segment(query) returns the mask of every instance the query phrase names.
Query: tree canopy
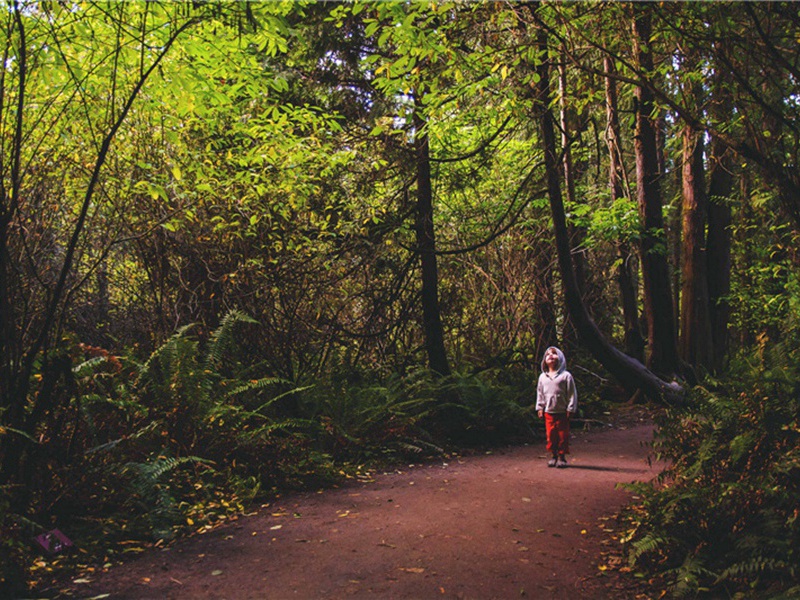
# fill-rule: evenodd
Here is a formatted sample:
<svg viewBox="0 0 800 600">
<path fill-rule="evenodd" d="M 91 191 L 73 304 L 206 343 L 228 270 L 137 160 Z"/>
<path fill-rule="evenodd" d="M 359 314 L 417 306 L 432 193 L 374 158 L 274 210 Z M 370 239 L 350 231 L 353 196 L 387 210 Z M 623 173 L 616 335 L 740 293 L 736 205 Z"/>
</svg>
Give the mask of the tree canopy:
<svg viewBox="0 0 800 600">
<path fill-rule="evenodd" d="M 364 448 L 435 450 L 440 444 L 512 439 L 524 425 L 542 350 L 555 343 L 578 356 L 589 392 L 588 411 L 643 395 L 672 411 L 697 408 L 697 388 L 733 399 L 744 372 L 791 366 L 800 351 L 798 241 L 800 218 L 797 9 L 791 2 L 292 2 L 52 2 L 0 1 L 3 59 L 0 96 L 0 531 L 18 540 L 24 523 L 52 523 L 73 512 L 82 494 L 98 512 L 129 505 L 120 497 L 101 501 L 101 489 L 133 488 L 145 535 L 167 536 L 181 505 L 201 514 L 224 493 L 243 500 L 325 469 L 362 463 Z M 24 564 L 19 543 L 0 541 L 10 564 Z M 216 484 L 210 493 L 192 487 L 192 470 Z M 19 586 L 26 576 L 9 566 L 0 577 Z M 797 470 L 796 443 L 780 438 L 792 466 Z M 788 572 L 776 563 L 770 572 L 778 580 Z M 796 411 L 782 425 L 796 432 Z"/>
</svg>

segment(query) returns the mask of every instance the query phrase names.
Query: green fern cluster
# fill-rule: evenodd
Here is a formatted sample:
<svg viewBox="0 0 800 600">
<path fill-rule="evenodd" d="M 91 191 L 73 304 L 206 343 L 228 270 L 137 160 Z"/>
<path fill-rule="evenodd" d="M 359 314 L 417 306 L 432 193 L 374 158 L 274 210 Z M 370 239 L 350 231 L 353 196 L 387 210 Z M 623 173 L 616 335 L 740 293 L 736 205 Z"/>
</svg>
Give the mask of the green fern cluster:
<svg viewBox="0 0 800 600">
<path fill-rule="evenodd" d="M 791 597 L 800 570 L 800 376 L 796 373 L 797 358 L 782 348 L 775 348 L 763 363 L 740 371 L 736 387 L 694 390 L 691 410 L 671 410 L 660 423 L 656 458 L 666 460 L 670 464 L 655 485 L 639 484 L 632 487 L 643 499 L 642 507 L 630 514 L 634 527 L 627 541 L 631 564 L 665 576 L 675 596 L 747 593 L 747 597 Z"/>
<path fill-rule="evenodd" d="M 459 373 L 443 378 L 424 369 L 415 369 L 403 374 L 390 375 L 378 381 L 370 381 L 366 375 L 339 376 L 320 384 L 306 396 L 305 408 L 309 417 L 322 426 L 319 439 L 327 451 L 339 460 L 357 461 L 440 455 L 446 445 L 469 446 L 509 443 L 515 439 L 530 439 L 530 416 L 525 405 L 525 388 L 496 381 L 496 373 L 487 371 L 479 375 Z"/>
</svg>

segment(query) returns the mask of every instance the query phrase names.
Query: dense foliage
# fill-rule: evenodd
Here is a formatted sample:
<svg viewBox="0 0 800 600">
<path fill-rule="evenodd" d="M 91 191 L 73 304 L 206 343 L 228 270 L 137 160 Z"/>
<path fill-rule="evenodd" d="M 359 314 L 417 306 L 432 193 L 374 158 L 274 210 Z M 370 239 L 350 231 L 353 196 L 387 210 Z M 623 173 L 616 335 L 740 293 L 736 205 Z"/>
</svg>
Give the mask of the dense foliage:
<svg viewBox="0 0 800 600">
<path fill-rule="evenodd" d="M 591 380 L 615 383 L 582 386 L 586 415 L 641 392 L 671 406 L 660 451 L 672 464 L 636 514 L 631 557 L 638 568 L 664 572 L 677 591 L 781 593 L 797 574 L 797 440 L 800 210 L 797 9 L 792 3 L 238 2 L 0 2 L 0 395 L 0 584 L 24 591 L 67 557 L 42 555 L 31 538 L 56 527 L 71 535 L 92 560 L 114 560 L 123 547 L 165 543 L 180 533 L 205 530 L 279 490 L 368 475 L 370 465 L 462 447 L 518 441 L 539 433 L 528 409 L 542 351 L 557 342 Z"/>
<path fill-rule="evenodd" d="M 639 484 L 632 487 L 643 499 L 629 515 L 633 527 L 626 539 L 631 566 L 649 574 L 658 573 L 675 597 L 692 597 L 705 594 L 711 597 L 795 597 L 800 594 L 797 584 L 800 541 L 800 382 L 797 351 L 780 344 L 739 360 L 730 383 L 696 388 L 691 408 L 668 411 L 660 421 L 655 457 L 668 463 L 655 486 Z"/>
</svg>

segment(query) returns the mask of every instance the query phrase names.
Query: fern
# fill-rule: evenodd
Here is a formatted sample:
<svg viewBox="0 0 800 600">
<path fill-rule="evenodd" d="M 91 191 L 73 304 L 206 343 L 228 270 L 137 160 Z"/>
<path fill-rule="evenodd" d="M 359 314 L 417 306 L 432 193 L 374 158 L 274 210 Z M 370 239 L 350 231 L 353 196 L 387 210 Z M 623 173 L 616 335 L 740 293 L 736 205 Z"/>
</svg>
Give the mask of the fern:
<svg viewBox="0 0 800 600">
<path fill-rule="evenodd" d="M 164 474 L 168 473 L 185 464 L 192 463 L 198 463 L 209 464 L 209 461 L 195 456 L 181 457 L 171 457 L 159 456 L 156 460 L 144 463 L 126 463 L 125 470 L 134 474 L 134 480 L 142 485 L 135 485 L 134 491 L 143 496 L 147 496 L 150 490 L 149 487 L 156 483 Z"/>
<path fill-rule="evenodd" d="M 169 367 L 178 363 L 178 358 L 181 354 L 180 347 L 180 341 L 186 341 L 186 334 L 195 327 L 195 324 L 189 324 L 182 327 L 163 344 L 151 354 L 147 361 L 139 367 L 139 384 L 146 384 L 154 378 L 158 376 L 155 371 L 156 367 L 162 369 L 166 368 L 170 371 Z"/>
<path fill-rule="evenodd" d="M 144 427 L 127 436 L 110 441 L 88 449 L 83 452 L 86 456 L 93 454 L 108 451 L 116 447 L 124 442 L 135 440 L 151 433 L 157 428 L 163 425 L 160 421 L 153 421 Z"/>
<path fill-rule="evenodd" d="M 75 377 L 83 377 L 94 373 L 95 369 L 100 366 L 108 363 L 108 356 L 98 356 L 87 360 L 73 367 L 72 371 Z"/>
<path fill-rule="evenodd" d="M 662 551 L 670 545 L 666 539 L 652 534 L 648 534 L 643 537 L 632 544 L 632 550 L 629 557 L 632 564 L 633 564 L 641 557 L 648 554 L 658 553 Z"/>
<path fill-rule="evenodd" d="M 640 487 L 637 491 L 643 502 L 637 513 L 632 514 L 632 533 L 626 538 L 630 562 L 661 572 L 671 582 L 675 595 L 740 591 L 769 597 L 773 590 L 779 591 L 796 577 L 800 542 L 800 520 L 796 519 L 800 496 L 800 378 L 795 359 L 784 350 L 775 352 L 779 362 L 769 362 L 771 368 L 751 373 L 740 371 L 741 383 L 734 387 L 696 388 L 690 409 L 670 411 L 669 418 L 659 422 L 657 451 L 672 462 L 657 486 Z"/>
<path fill-rule="evenodd" d="M 182 520 L 176 499 L 170 488 L 170 483 L 162 484 L 161 480 L 166 474 L 174 472 L 183 465 L 197 463 L 208 465 L 209 461 L 195 456 L 179 457 L 158 456 L 155 460 L 143 463 L 128 462 L 124 467 L 123 474 L 128 476 L 130 496 L 129 503 L 135 506 L 141 513 L 145 520 L 148 530 L 154 539 L 167 539 L 173 537 L 173 527 Z"/>
<path fill-rule="evenodd" d="M 205 368 L 210 371 L 218 369 L 224 358 L 234 346 L 236 342 L 235 336 L 236 328 L 241 324 L 258 324 L 256 320 L 237 310 L 232 310 L 225 315 L 220 325 L 212 334 L 206 357 Z"/>
</svg>

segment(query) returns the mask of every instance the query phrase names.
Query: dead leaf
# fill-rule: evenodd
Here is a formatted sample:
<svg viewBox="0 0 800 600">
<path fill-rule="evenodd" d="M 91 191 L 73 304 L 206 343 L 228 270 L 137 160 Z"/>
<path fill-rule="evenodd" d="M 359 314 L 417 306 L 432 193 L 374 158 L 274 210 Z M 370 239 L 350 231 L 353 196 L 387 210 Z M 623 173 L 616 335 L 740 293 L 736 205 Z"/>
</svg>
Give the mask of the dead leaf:
<svg viewBox="0 0 800 600">
<path fill-rule="evenodd" d="M 412 573 L 421 574 L 419 573 L 424 573 L 425 569 L 423 568 L 414 567 L 408 568 L 401 567 L 400 570 L 405 572 Z"/>
</svg>

